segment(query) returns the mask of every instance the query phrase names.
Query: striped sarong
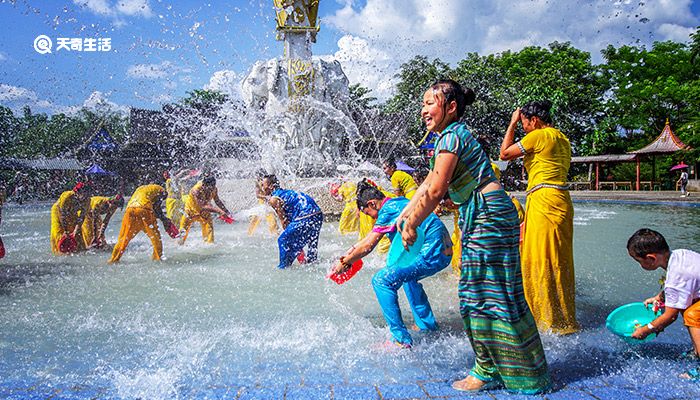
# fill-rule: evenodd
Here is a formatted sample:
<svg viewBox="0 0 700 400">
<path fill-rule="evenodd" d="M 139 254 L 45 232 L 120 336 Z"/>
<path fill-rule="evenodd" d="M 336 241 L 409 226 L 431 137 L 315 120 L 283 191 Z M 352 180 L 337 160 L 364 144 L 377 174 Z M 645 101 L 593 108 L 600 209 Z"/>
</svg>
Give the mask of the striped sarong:
<svg viewBox="0 0 700 400">
<path fill-rule="evenodd" d="M 471 197 L 460 209 L 460 224 L 462 228 L 462 266 L 459 287 L 460 310 L 468 337 L 475 353 L 475 365 L 469 373 L 485 382 L 500 380 L 509 391 L 530 394 L 540 393 L 549 389 L 550 381 L 546 359 L 537 328 L 524 296 L 519 251 L 519 222 L 517 212 L 510 198 L 504 190 L 498 190 L 483 194 L 475 191 Z"/>
</svg>

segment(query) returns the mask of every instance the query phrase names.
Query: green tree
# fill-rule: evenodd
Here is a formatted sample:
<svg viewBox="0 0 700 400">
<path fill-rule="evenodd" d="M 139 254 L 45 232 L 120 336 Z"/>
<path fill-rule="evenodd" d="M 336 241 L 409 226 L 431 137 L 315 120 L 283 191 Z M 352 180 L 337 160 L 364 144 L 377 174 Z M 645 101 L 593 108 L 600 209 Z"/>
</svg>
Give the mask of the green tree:
<svg viewBox="0 0 700 400">
<path fill-rule="evenodd" d="M 417 56 L 402 65 L 396 77 L 400 79 L 396 87 L 396 94 L 388 100 L 383 111 L 388 114 L 402 114 L 402 118 L 409 121 L 408 128 L 409 141 L 415 143 L 424 136 L 425 131 L 420 114 L 424 91 L 439 78 L 449 77 L 452 72 L 448 64 L 436 59 L 431 62 L 425 56 Z"/>
</svg>

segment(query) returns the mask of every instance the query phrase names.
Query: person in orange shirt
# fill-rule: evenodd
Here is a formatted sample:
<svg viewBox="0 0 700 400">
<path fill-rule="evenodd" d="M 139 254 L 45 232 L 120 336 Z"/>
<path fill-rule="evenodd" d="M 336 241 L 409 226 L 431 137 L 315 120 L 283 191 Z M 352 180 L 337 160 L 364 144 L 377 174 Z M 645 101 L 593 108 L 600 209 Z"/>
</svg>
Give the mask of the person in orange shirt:
<svg viewBox="0 0 700 400">
<path fill-rule="evenodd" d="M 140 232 L 144 232 L 149 238 L 153 246 L 152 259 L 160 261 L 163 253 L 161 237 L 156 218 L 161 220 L 168 234 L 173 238 L 178 236 L 178 229 L 165 214 L 162 209 L 163 203 L 167 196 L 166 190 L 161 185 L 150 184 L 137 187 L 131 197 L 126 208 L 117 242 L 113 250 L 109 263 L 114 263 L 119 261 L 131 240 Z"/>
</svg>

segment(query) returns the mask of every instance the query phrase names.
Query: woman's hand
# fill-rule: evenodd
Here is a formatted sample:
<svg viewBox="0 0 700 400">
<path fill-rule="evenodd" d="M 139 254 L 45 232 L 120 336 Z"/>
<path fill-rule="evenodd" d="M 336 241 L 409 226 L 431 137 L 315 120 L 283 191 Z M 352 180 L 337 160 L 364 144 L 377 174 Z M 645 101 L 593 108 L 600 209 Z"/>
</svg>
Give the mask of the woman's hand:
<svg viewBox="0 0 700 400">
<path fill-rule="evenodd" d="M 515 127 L 517 127 L 518 122 L 519 124 L 521 114 L 520 109 L 521 108 L 516 108 L 516 109 L 512 114 L 511 120 L 510 122 L 510 126 Z"/>
<path fill-rule="evenodd" d="M 403 228 L 400 232 L 402 239 L 403 245 L 406 250 L 415 243 L 417 239 L 417 235 L 416 228 L 407 224 L 402 224 Z"/>
</svg>

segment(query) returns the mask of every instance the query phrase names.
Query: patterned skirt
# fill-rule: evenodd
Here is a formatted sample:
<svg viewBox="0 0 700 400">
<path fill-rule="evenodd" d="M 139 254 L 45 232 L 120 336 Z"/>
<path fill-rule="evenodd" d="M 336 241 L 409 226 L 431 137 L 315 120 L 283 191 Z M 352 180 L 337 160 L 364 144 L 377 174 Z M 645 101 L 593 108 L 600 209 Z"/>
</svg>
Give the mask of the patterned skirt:
<svg viewBox="0 0 700 400">
<path fill-rule="evenodd" d="M 546 359 L 537 328 L 524 295 L 519 252 L 519 222 L 517 212 L 510 198 L 504 190 L 497 190 L 484 194 L 476 191 L 460 210 L 460 225 L 462 229 L 462 267 L 459 288 L 460 311 L 465 327 L 476 357 L 475 365 L 469 373 L 483 381 L 500 380 L 509 391 L 530 394 L 540 393 L 551 388 Z"/>
</svg>

